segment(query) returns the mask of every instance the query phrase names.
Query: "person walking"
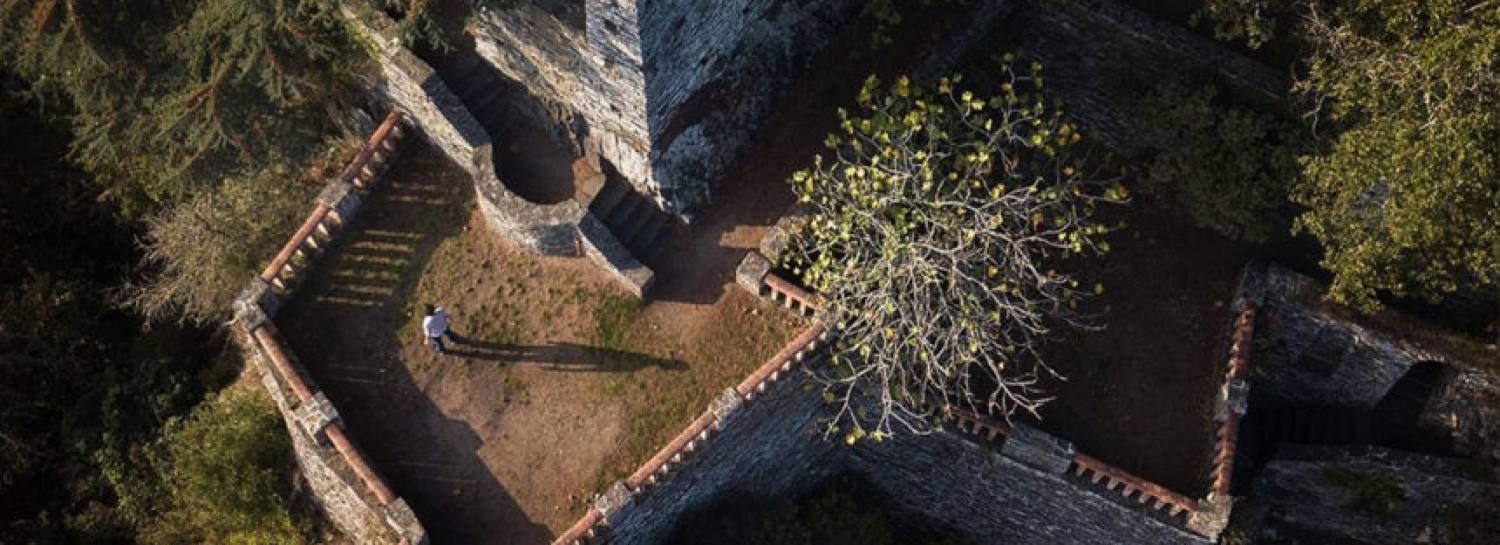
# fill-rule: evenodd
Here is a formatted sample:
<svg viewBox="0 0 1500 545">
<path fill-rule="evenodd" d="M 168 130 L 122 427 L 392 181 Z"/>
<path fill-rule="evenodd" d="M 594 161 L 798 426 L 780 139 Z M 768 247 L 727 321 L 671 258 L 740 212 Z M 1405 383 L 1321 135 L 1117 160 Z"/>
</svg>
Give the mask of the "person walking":
<svg viewBox="0 0 1500 545">
<path fill-rule="evenodd" d="M 444 354 L 446 348 L 443 342 L 444 337 L 456 344 L 461 342 L 460 337 L 450 330 L 448 313 L 442 308 L 429 304 L 425 304 L 425 315 L 422 322 L 422 331 L 425 337 L 424 344 L 432 344 L 438 354 Z"/>
</svg>

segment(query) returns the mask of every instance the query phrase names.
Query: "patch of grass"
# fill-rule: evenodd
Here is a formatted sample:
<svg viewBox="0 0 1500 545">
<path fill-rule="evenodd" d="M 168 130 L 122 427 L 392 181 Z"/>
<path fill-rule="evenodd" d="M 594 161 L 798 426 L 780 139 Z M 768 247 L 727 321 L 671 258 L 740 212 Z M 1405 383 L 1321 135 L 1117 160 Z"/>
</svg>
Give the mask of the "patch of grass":
<svg viewBox="0 0 1500 545">
<path fill-rule="evenodd" d="M 1362 472 L 1341 468 L 1329 468 L 1324 473 L 1325 482 L 1329 485 L 1349 492 L 1353 497 L 1348 507 L 1381 515 L 1388 515 L 1393 507 L 1405 499 L 1404 491 L 1395 477 L 1389 474 L 1372 472 Z"/>
<path fill-rule="evenodd" d="M 599 301 L 594 310 L 595 328 L 594 337 L 599 347 L 609 350 L 623 350 L 626 346 L 630 325 L 643 306 L 642 300 L 636 297 L 607 294 L 599 294 Z"/>
</svg>

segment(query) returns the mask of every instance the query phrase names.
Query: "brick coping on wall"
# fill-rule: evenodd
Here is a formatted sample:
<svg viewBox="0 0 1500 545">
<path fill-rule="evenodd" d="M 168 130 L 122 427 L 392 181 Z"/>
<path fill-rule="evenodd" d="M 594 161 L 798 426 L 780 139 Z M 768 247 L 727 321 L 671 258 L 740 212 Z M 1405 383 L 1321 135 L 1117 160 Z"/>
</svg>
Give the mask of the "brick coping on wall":
<svg viewBox="0 0 1500 545">
<path fill-rule="evenodd" d="M 1214 483 L 1204 499 L 1195 499 L 1142 478 L 1083 453 L 1073 452 L 1070 443 L 1030 428 L 1028 433 L 1040 434 L 1066 446 L 1068 457 L 1065 472 L 1077 479 L 1072 481 L 1095 493 L 1129 505 L 1133 503 L 1187 531 L 1215 540 L 1227 522 L 1230 502 L 1227 477 L 1232 471 L 1239 416 L 1243 415 L 1248 363 L 1255 311 L 1254 304 L 1245 301 L 1234 322 L 1226 379 L 1217 401 L 1220 428 L 1214 436 L 1216 443 L 1212 469 Z M 671 469 L 704 445 L 722 427 L 724 414 L 750 401 L 804 360 L 824 354 L 833 336 L 815 317 L 810 326 L 734 388 L 727 389 L 711 406 L 626 480 L 602 494 L 583 517 L 554 541 L 552 545 L 585 545 L 603 536 L 610 513 L 670 474 Z M 773 273 L 768 260 L 752 250 L 737 269 L 737 282 L 754 294 L 804 317 L 814 317 L 821 302 L 816 295 Z M 960 434 L 992 445 L 1001 444 L 1017 430 L 1009 423 L 963 411 L 951 411 L 955 430 Z"/>
<path fill-rule="evenodd" d="M 333 404 L 305 378 L 305 371 L 277 331 L 273 318 L 281 302 L 292 294 L 306 271 L 348 223 L 360 206 L 361 193 L 371 191 L 396 150 L 397 141 L 402 135 L 403 111 L 392 110 L 374 132 L 353 161 L 325 187 L 308 217 L 262 272 L 254 278 L 235 303 L 236 323 L 245 343 L 256 350 L 268 365 L 266 387 L 283 390 L 275 393 L 294 402 L 289 411 L 283 411 L 290 433 L 304 432 L 322 449 L 331 449 L 346 471 L 357 477 L 365 493 L 374 499 L 379 511 L 368 513 L 384 523 L 393 539 L 405 545 L 427 544 L 426 532 L 405 502 L 394 493 L 349 436 Z M 353 528 L 344 528 L 337 516 L 330 516 L 348 534 L 359 539 Z M 359 490 L 351 482 L 346 485 Z"/>
</svg>

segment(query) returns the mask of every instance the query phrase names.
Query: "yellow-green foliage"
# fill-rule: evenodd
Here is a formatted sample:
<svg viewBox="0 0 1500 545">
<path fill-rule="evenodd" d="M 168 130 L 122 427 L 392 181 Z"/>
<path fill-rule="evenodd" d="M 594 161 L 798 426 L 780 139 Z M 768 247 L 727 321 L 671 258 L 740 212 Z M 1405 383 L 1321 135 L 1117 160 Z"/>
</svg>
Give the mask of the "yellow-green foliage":
<svg viewBox="0 0 1500 545">
<path fill-rule="evenodd" d="M 1292 191 L 1292 200 L 1309 208 L 1296 224 L 1299 230 L 1316 236 L 1326 249 L 1322 265 L 1334 273 L 1331 298 L 1365 308 L 1373 308 L 1377 290 L 1401 296 L 1439 297 L 1466 283 L 1489 284 L 1500 280 L 1500 112 L 1500 3 L 1470 0 L 1354 2 L 1352 7 L 1331 10 L 1310 20 L 1307 33 L 1314 46 L 1307 77 L 1297 85 L 1321 101 L 1320 117 L 1338 132 L 1324 153 L 1304 159 L 1305 180 Z"/>
<path fill-rule="evenodd" d="M 301 538 L 285 504 L 286 468 L 290 460 L 290 442 L 279 416 L 269 401 L 257 393 L 238 391 L 211 398 L 195 409 L 189 417 L 172 422 L 150 457 L 164 494 L 157 517 L 141 531 L 140 540 L 149 544 L 212 543 L 258 545 L 299 543 Z"/>
<path fill-rule="evenodd" d="M 848 429 L 830 428 L 852 442 L 868 435 L 878 440 L 896 428 L 922 430 L 949 405 L 984 413 L 1034 410 L 1044 400 L 1034 388 L 1038 375 L 1047 372 L 1035 349 L 1056 325 L 1076 325 L 1078 299 L 1103 290 L 1102 286 L 1086 286 L 1055 268 L 1064 257 L 1093 255 L 1109 249 L 1102 236 L 1110 227 L 1092 219 L 1097 207 L 1124 201 L 1125 193 L 1117 179 L 1099 176 L 1078 127 L 1061 116 L 1059 106 L 1042 95 L 1041 63 L 1016 62 L 1009 54 L 997 73 L 1008 74 L 995 90 L 963 90 L 961 77 L 943 78 L 930 90 L 902 78 L 886 88 L 872 77 L 859 94 L 857 113 L 841 112 L 841 131 L 828 137 L 829 157 L 815 157 L 814 168 L 795 173 L 790 184 L 810 213 L 806 231 L 792 242 L 786 266 L 824 297 L 828 323 L 839 331 L 840 341 L 831 366 L 812 368 Z M 862 383 L 881 397 L 872 409 L 849 404 L 852 389 Z"/>
</svg>

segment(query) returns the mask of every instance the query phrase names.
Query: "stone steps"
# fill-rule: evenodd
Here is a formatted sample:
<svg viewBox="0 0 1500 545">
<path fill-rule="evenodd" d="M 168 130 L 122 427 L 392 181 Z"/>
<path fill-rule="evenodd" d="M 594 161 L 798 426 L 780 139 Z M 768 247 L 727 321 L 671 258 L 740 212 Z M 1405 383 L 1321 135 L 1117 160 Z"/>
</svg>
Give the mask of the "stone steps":
<svg viewBox="0 0 1500 545">
<path fill-rule="evenodd" d="M 1366 410 L 1327 408 L 1283 408 L 1269 410 L 1263 417 L 1260 428 L 1260 440 L 1267 444 L 1282 443 L 1337 445 L 1360 445 L 1373 443 L 1375 438 L 1373 420 Z"/>
<path fill-rule="evenodd" d="M 630 191 L 626 183 L 606 179 L 598 193 L 589 204 L 590 211 L 594 213 L 596 217 L 605 218 L 621 201 Z"/>
<path fill-rule="evenodd" d="M 644 228 L 639 231 L 637 235 L 627 242 L 630 247 L 640 248 L 638 255 L 644 255 L 654 254 L 661 247 L 655 243 L 665 237 L 670 227 L 670 223 L 660 214 L 655 214 Z"/>
<path fill-rule="evenodd" d="M 638 257 L 651 255 L 669 242 L 672 234 L 672 219 L 660 211 L 650 199 L 638 193 L 623 181 L 607 180 L 589 205 L 590 210 L 632 254 Z"/>
<path fill-rule="evenodd" d="M 470 53 L 457 55 L 455 60 L 438 70 L 438 74 L 441 79 L 446 82 L 457 82 L 462 81 L 468 77 L 480 67 L 482 63 L 481 57 L 471 52 Z"/>
<path fill-rule="evenodd" d="M 655 206 L 645 199 L 640 198 L 629 214 L 618 226 L 616 232 L 620 239 L 636 254 L 641 254 L 631 243 L 639 232 L 647 226 L 653 218 L 655 212 Z"/>
</svg>

